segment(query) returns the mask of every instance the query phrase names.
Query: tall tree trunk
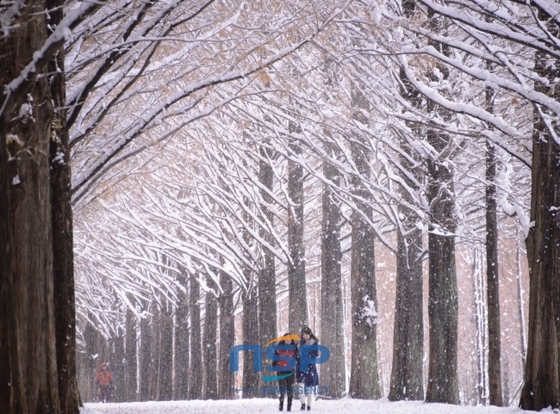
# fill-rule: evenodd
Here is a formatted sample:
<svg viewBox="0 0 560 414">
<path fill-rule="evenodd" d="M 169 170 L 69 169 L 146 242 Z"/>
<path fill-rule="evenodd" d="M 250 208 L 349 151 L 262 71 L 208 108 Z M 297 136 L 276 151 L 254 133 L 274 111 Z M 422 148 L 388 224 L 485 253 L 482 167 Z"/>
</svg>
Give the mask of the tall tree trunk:
<svg viewBox="0 0 560 414">
<path fill-rule="evenodd" d="M 97 402 L 99 394 L 97 386 L 94 381 L 100 365 L 101 361 L 108 361 L 107 355 L 111 354 L 107 351 L 108 344 L 104 337 L 88 322 L 86 322 L 83 333 L 84 345 L 84 352 L 79 352 L 78 363 L 78 370 L 79 390 L 82 400 L 86 402 Z M 89 320 L 95 320 L 90 315 Z"/>
<path fill-rule="evenodd" d="M 154 303 L 151 308 L 152 314 L 150 329 L 151 340 L 150 357 L 150 372 L 147 379 L 149 383 L 149 400 L 154 401 L 158 400 L 158 398 L 160 371 L 161 364 L 159 359 L 161 347 L 162 319 L 161 311 L 158 304 Z"/>
<path fill-rule="evenodd" d="M 455 199 L 452 167 L 448 157 L 443 155 L 448 146 L 453 145 L 450 136 L 436 129 L 427 130 L 427 141 L 436 154 L 427 159 L 428 179 L 427 194 L 430 218 L 428 243 L 429 257 L 429 290 L 428 309 L 430 346 L 429 344 L 428 382 L 426 397 L 427 402 L 459 403 L 457 363 L 458 349 L 458 300 L 455 255 L 455 232 L 457 227 L 455 213 Z M 426 75 L 433 82 L 440 82 L 449 78 L 449 69 L 441 64 L 437 67 L 439 75 L 430 70 Z M 435 16 L 434 10 L 430 9 L 428 15 L 430 19 L 429 26 L 434 33 L 440 33 L 444 30 L 442 17 Z M 448 117 L 447 110 L 428 100 L 427 107 L 428 113 L 436 113 L 444 118 Z M 430 41 L 430 45 L 445 55 L 449 55 L 449 48 L 435 41 Z"/>
<path fill-rule="evenodd" d="M 88 402 L 94 400 L 94 380 L 96 363 L 93 356 L 98 353 L 97 352 L 95 340 L 96 336 L 96 332 L 92 325 L 86 322 L 83 333 L 84 345 L 84 350 L 79 354 L 78 365 L 78 376 L 80 393 L 82 400 Z"/>
<path fill-rule="evenodd" d="M 223 291 L 219 298 L 220 320 L 219 371 L 218 399 L 231 399 L 234 395 L 231 388 L 234 388 L 234 376 L 229 367 L 229 353 L 234 344 L 235 336 L 233 292 L 233 283 L 230 277 L 222 271 L 220 274 L 220 283 Z"/>
<path fill-rule="evenodd" d="M 217 336 L 217 327 L 218 313 L 217 300 L 213 293 L 207 291 L 205 302 L 206 307 L 205 314 L 204 330 L 203 349 L 203 357 L 205 373 L 204 396 L 205 399 L 217 399 L 218 393 L 218 384 L 217 350 L 216 346 Z M 212 288 L 216 285 L 211 281 L 210 276 L 207 276 L 207 286 Z"/>
<path fill-rule="evenodd" d="M 487 141 L 486 148 L 486 230 L 487 293 L 488 309 L 488 357 L 489 403 L 492 405 L 503 406 L 503 401 L 501 381 L 501 339 L 500 316 L 499 284 L 498 263 L 498 240 L 497 217 L 496 186 L 495 182 L 496 178 L 496 163 L 495 148 L 493 144 Z M 491 92 L 487 91 L 487 95 Z"/>
<path fill-rule="evenodd" d="M 424 332 L 423 325 L 423 306 L 422 231 L 417 228 L 418 216 L 412 211 L 399 203 L 398 212 L 401 218 L 397 231 L 397 273 L 393 349 L 393 359 L 389 397 L 391 401 L 402 400 L 418 400 L 424 398 L 423 375 Z M 400 186 L 400 196 L 412 206 L 413 198 L 409 191 L 419 191 L 423 176 L 418 167 L 416 152 L 403 140 L 401 147 L 402 154 L 399 158 L 401 177 L 406 186 Z M 423 104 L 423 97 L 410 82 L 401 67 L 400 74 L 401 94 L 413 107 L 420 109 Z M 413 18 L 416 11 L 416 0 L 402 0 L 403 13 L 409 18 Z M 410 123 L 408 124 L 418 139 L 422 138 L 422 126 Z M 408 174 L 413 174 L 413 180 Z"/>
<path fill-rule="evenodd" d="M 276 275 L 275 256 L 268 248 L 264 247 L 263 251 L 264 265 L 262 269 L 258 280 L 259 298 L 259 314 L 260 338 L 266 342 L 277 337 L 277 329 L 276 282 Z M 273 239 L 270 232 L 273 227 L 274 219 L 274 215 L 268 206 L 273 204 L 273 199 L 270 194 L 273 190 L 273 180 L 274 176 L 271 164 L 272 151 L 261 147 L 260 152 L 261 159 L 259 163 L 259 180 L 264 187 L 260 191 L 262 200 L 261 209 L 264 215 L 264 219 L 269 223 L 269 229 L 261 228 L 259 231 L 261 237 L 270 244 L 272 245 Z"/>
<path fill-rule="evenodd" d="M 351 372 L 349 393 L 352 398 L 371 399 L 378 399 L 381 395 L 379 380 L 377 354 L 377 305 L 375 275 L 375 233 L 366 219 L 372 219 L 371 206 L 369 202 L 370 198 L 362 180 L 370 177 L 369 159 L 368 152 L 357 137 L 351 142 L 352 158 L 361 176 L 351 176 L 352 193 L 355 197 L 356 209 L 352 214 L 351 281 L 352 342 Z M 356 111 L 354 117 L 364 124 L 367 122 L 361 111 L 368 110 L 360 96 L 354 96 Z"/>
<path fill-rule="evenodd" d="M 140 386 L 140 393 L 139 400 L 144 401 L 150 401 L 149 388 L 149 383 L 152 370 L 151 357 L 151 353 L 152 339 L 150 331 L 150 319 L 146 317 L 140 321 L 140 356 L 139 360 L 140 366 L 140 378 L 139 382 Z"/>
<path fill-rule="evenodd" d="M 191 355 L 190 371 L 189 394 L 189 399 L 202 399 L 203 385 L 203 370 L 202 361 L 201 338 L 201 321 L 199 299 L 200 301 L 200 286 L 194 275 L 191 275 L 190 284 L 191 321 L 190 337 Z"/>
<path fill-rule="evenodd" d="M 178 305 L 175 317 L 174 357 L 174 366 L 175 374 L 174 379 L 175 383 L 173 388 L 174 400 L 184 400 L 188 399 L 189 393 L 189 370 L 190 366 L 189 359 L 190 354 L 189 339 L 189 310 L 192 306 L 189 300 L 188 293 L 188 284 L 189 278 L 187 272 L 183 268 L 181 278 L 181 282 L 184 289 L 179 291 Z"/>
<path fill-rule="evenodd" d="M 3 411 L 10 413 L 34 413 L 43 412 L 60 413 L 59 381 L 65 378 L 58 375 L 57 360 L 53 265 L 53 236 L 50 188 L 49 143 L 51 136 L 51 124 L 54 112 L 45 70 L 38 69 L 36 81 L 15 100 L 20 116 L 15 118 L 11 112 L 0 114 L 0 174 L 1 215 L 0 234 L 1 238 L 0 261 L 2 268 L 0 275 L 0 353 L 0 405 Z M 34 0 L 25 3 L 18 16 L 18 21 L 0 43 L 0 59 L 1 87 L 19 77 L 21 68 L 25 67 L 45 42 L 47 34 L 45 2 Z M 65 406 L 68 412 L 77 412 L 76 388 L 73 381 L 69 395 L 65 396 Z M 72 362 L 61 360 L 72 370 L 69 375 L 75 375 L 75 367 Z M 5 92 L 0 98 L 0 108 L 8 96 Z M 63 305 L 68 298 L 64 296 L 59 304 Z"/>
<path fill-rule="evenodd" d="M 136 327 L 137 321 L 135 316 L 131 310 L 127 308 L 126 317 L 125 350 L 125 362 L 123 382 L 124 394 L 124 401 L 132 402 L 137 400 L 137 334 Z"/>
<path fill-rule="evenodd" d="M 454 234 L 456 230 L 454 196 L 453 173 L 447 160 L 431 159 L 428 163 L 429 180 L 428 187 L 428 200 L 430 207 L 429 262 L 429 296 L 428 307 L 430 344 L 429 349 L 429 368 L 426 401 L 459 404 L 457 365 L 458 339 L 458 301 L 455 256 L 455 245 Z M 436 131 L 428 131 L 428 143 L 440 154 L 447 145 L 449 138 Z"/>
<path fill-rule="evenodd" d="M 112 402 L 124 402 L 124 390 L 123 381 L 124 377 L 125 345 L 125 338 L 121 329 L 119 328 L 119 335 L 113 339 L 114 356 L 113 361 L 113 366 L 111 370 L 113 374 L 115 386 L 111 398 Z"/>
<path fill-rule="evenodd" d="M 160 311 L 159 336 L 158 371 L 157 401 L 168 401 L 172 399 L 172 380 L 173 374 L 172 370 L 173 366 L 173 319 L 171 306 L 166 300 L 161 301 L 163 307 Z"/>
<path fill-rule="evenodd" d="M 18 403 L 19 397 L 25 392 L 9 385 L 13 383 L 17 385 L 21 381 L 18 366 L 19 355 L 17 345 L 18 339 L 15 331 L 17 314 L 16 307 L 15 287 L 16 269 L 14 246 L 14 235 L 11 193 L 11 181 L 7 178 L 13 175 L 13 168 L 8 163 L 9 156 L 6 145 L 0 145 L 0 211 L 3 218 L 0 222 L 0 268 L 4 270 L 0 275 L 0 338 L 0 355 L 4 355 L 0 360 L 0 406 L 5 407 L 9 413 L 18 413 L 28 406 L 22 401 Z M 0 119 L 0 143 L 5 143 L 7 135 L 5 120 Z M 4 56 L 5 48 L 0 45 L 0 50 Z M 3 72 L 5 61 L 0 64 Z"/>
<path fill-rule="evenodd" d="M 55 108 L 51 134 L 49 163 L 51 168 L 51 196 L 53 235 L 53 266 L 55 301 L 54 306 L 55 316 L 58 382 L 61 412 L 65 414 L 78 414 L 81 403 L 78 388 L 76 364 L 76 327 L 73 256 L 73 228 L 71 200 L 71 184 L 69 136 L 66 120 L 66 105 L 64 59 L 64 50 L 62 46 L 49 62 L 48 67 L 51 95 Z M 46 4 L 48 9 L 48 34 L 50 35 L 64 17 L 62 0 L 48 0 Z"/>
<path fill-rule="evenodd" d="M 403 400 L 422 400 L 424 396 L 423 375 L 424 332 L 423 311 L 423 276 L 422 261 L 423 257 L 422 238 L 422 232 L 417 226 L 418 218 L 417 214 L 399 203 L 398 207 L 399 221 L 397 231 L 396 288 L 394 325 L 393 338 L 393 354 L 390 389 L 388 398 L 392 401 Z M 403 154 L 399 159 L 401 168 L 408 173 L 400 174 L 401 181 L 407 185 L 400 188 L 400 195 L 409 205 L 413 205 L 413 198 L 409 191 L 419 191 L 418 183 L 422 181 L 421 174 L 418 170 L 415 152 L 403 141 L 400 146 Z M 405 75 L 401 74 L 402 83 L 406 88 L 402 95 L 418 108 L 421 100 L 418 92 L 412 88 Z M 413 130 L 420 136 L 420 127 L 412 125 Z M 414 180 L 408 175 L 413 174 Z"/>
<path fill-rule="evenodd" d="M 340 242 L 341 215 L 339 203 L 334 197 L 333 191 L 329 184 L 324 184 L 322 203 L 322 233 L 321 256 L 321 338 L 322 344 L 328 347 L 331 353 L 330 359 L 321 368 L 322 382 L 329 385 L 329 397 L 334 398 L 342 398 L 346 391 L 346 377 L 344 343 L 344 339 L 342 287 L 342 275 L 341 268 L 342 254 Z M 340 186 L 340 173 L 335 165 L 323 161 L 323 174 L 326 180 L 331 182 L 336 186 Z M 333 154 L 332 149 L 327 149 L 328 153 Z"/>
<path fill-rule="evenodd" d="M 488 320 L 485 295 L 486 286 L 482 269 L 481 254 L 476 248 L 472 248 L 472 270 L 473 292 L 473 299 L 474 319 L 476 326 L 475 336 L 476 340 L 477 383 L 476 388 L 476 405 L 486 405 L 488 396 L 487 357 L 487 324 Z"/>
<path fill-rule="evenodd" d="M 423 322 L 422 235 L 421 231 L 410 226 L 412 219 L 410 211 L 401 212 L 405 218 L 402 223 L 406 233 L 398 230 L 397 237 L 397 269 L 395 315 L 393 345 L 393 359 L 389 397 L 390 401 L 405 400 L 420 400 L 424 399 L 423 378 Z"/>
<path fill-rule="evenodd" d="M 259 344 L 258 323 L 258 299 L 256 286 L 251 281 L 248 291 L 244 293 L 243 302 L 243 343 L 248 344 Z M 243 398 L 253 398 L 257 396 L 255 393 L 250 391 L 257 389 L 259 382 L 259 373 L 254 371 L 253 358 L 256 356 L 246 351 L 243 356 L 243 389 L 248 391 L 243 393 Z"/>
<path fill-rule="evenodd" d="M 527 347 L 527 342 L 526 321 L 524 309 L 525 308 L 523 294 L 524 290 L 522 284 L 522 276 L 521 263 L 522 249 L 520 245 L 521 241 L 519 235 L 516 239 L 516 276 L 517 294 L 518 304 L 519 326 L 519 335 L 521 351 L 522 364 L 524 367 L 526 363 Z"/>
<path fill-rule="evenodd" d="M 375 238 L 374 232 L 369 225 L 358 212 L 353 212 L 352 219 L 351 286 L 352 314 L 352 350 L 350 392 L 351 398 L 376 399 L 382 395 L 379 385 L 379 380 L 377 356 L 377 335 L 376 331 L 377 325 L 377 308 L 375 278 L 375 258 L 374 254 Z"/>
<path fill-rule="evenodd" d="M 531 221 L 534 225 L 530 228 L 527 240 L 527 251 L 530 274 L 528 345 L 523 388 L 520 400 L 520 408 L 538 411 L 549 406 L 556 408 L 560 407 L 560 388 L 558 347 L 560 342 L 560 157 L 560 145 L 558 138 L 560 131 L 557 118 L 558 114 L 552 114 L 544 108 L 536 107 L 534 111 L 533 148 L 532 160 Z M 535 81 L 535 89 L 559 102 L 560 98 L 560 86 L 558 80 L 560 62 L 544 52 L 538 51 L 535 56 L 535 72 L 549 83 Z M 547 29 L 557 36 L 559 32 L 558 26 L 550 18 Z M 549 18 L 541 10 L 538 17 L 542 22 Z"/>
<path fill-rule="evenodd" d="M 303 167 L 297 162 L 293 160 L 288 160 L 288 243 L 290 255 L 288 267 L 289 301 L 290 310 L 289 317 L 289 328 L 290 332 L 298 333 L 302 327 L 309 324 L 307 304 L 305 265 L 304 222 L 304 185 Z M 292 139 L 289 145 L 290 151 L 290 155 L 296 158 L 301 156 L 302 151 L 299 143 L 296 139 Z M 301 132 L 301 129 L 290 122 L 290 132 L 295 133 Z"/>
</svg>

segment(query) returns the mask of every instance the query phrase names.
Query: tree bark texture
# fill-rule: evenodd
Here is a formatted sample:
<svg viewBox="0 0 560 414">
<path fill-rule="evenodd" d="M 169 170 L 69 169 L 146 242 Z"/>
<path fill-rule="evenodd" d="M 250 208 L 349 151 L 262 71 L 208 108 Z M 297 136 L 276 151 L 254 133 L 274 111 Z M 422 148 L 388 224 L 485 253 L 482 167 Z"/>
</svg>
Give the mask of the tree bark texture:
<svg viewBox="0 0 560 414">
<path fill-rule="evenodd" d="M 277 337 L 277 329 L 276 282 L 276 274 L 275 255 L 267 248 L 263 246 L 263 267 L 261 270 L 258 282 L 259 296 L 259 315 L 260 337 L 263 341 L 267 342 Z M 269 224 L 269 229 L 260 227 L 260 234 L 262 238 L 272 245 L 273 241 L 270 231 L 273 227 L 274 219 L 274 215 L 268 206 L 273 204 L 273 200 L 270 194 L 273 190 L 273 181 L 274 175 L 270 160 L 272 156 L 271 151 L 261 147 L 260 151 L 261 159 L 259 163 L 259 180 L 264 187 L 260 191 L 262 200 L 261 209 L 264 215 L 263 219 Z"/>
<path fill-rule="evenodd" d="M 204 327 L 203 350 L 203 357 L 205 373 L 205 380 L 204 391 L 205 399 L 217 399 L 218 395 L 218 375 L 217 350 L 216 346 L 217 338 L 218 307 L 217 300 L 213 293 L 206 291 L 206 303 Z M 207 281 L 207 286 L 211 287 L 215 284 L 210 281 L 208 276 Z"/>
<path fill-rule="evenodd" d="M 79 394 L 76 367 L 76 329 L 73 244 L 73 227 L 71 197 L 71 183 L 69 137 L 65 106 L 66 102 L 64 60 L 64 49 L 62 46 L 48 64 L 49 80 L 51 95 L 55 108 L 51 134 L 49 161 L 51 169 L 51 193 L 53 244 L 53 266 L 55 301 L 54 305 L 55 315 L 58 381 L 61 412 L 65 414 L 78 414 L 81 403 Z M 50 0 L 46 2 L 48 10 L 48 32 L 49 36 L 64 17 L 62 0 Z"/>
<path fill-rule="evenodd" d="M 497 406 L 504 406 L 503 401 L 501 379 L 501 339 L 500 316 L 499 276 L 498 269 L 498 231 L 497 224 L 496 179 L 496 163 L 495 148 L 493 144 L 487 142 L 486 147 L 486 178 L 487 182 L 486 189 L 486 255 L 488 318 L 488 360 L 489 404 Z"/>
<path fill-rule="evenodd" d="M 218 299 L 220 311 L 220 322 L 219 368 L 218 399 L 231 399 L 235 396 L 231 389 L 234 387 L 234 373 L 230 371 L 229 362 L 229 353 L 234 344 L 235 336 L 233 292 L 233 284 L 232 279 L 224 272 L 220 272 L 220 282 L 222 289 L 222 293 Z"/>
<path fill-rule="evenodd" d="M 173 352 L 173 318 L 171 305 L 166 300 L 162 302 L 162 307 L 160 310 L 160 322 L 158 326 L 159 333 L 158 334 L 159 345 L 158 350 L 158 370 L 157 401 L 168 401 L 172 399 L 172 384 Z"/>
<path fill-rule="evenodd" d="M 521 357 L 524 368 L 526 364 L 527 348 L 527 325 L 525 316 L 524 295 L 524 290 L 522 284 L 522 272 L 521 267 L 522 255 L 523 255 L 520 238 L 516 236 L 516 266 L 517 304 L 518 314 L 520 323 L 519 326 L 519 336 L 521 347 Z"/>
<path fill-rule="evenodd" d="M 160 364 L 161 340 L 160 336 L 161 334 L 162 319 L 161 310 L 157 303 L 153 303 L 151 307 L 152 317 L 150 327 L 151 344 L 150 351 L 150 370 L 147 379 L 149 384 L 148 395 L 150 401 L 158 401 L 160 370 L 161 365 Z"/>
<path fill-rule="evenodd" d="M 258 299 L 256 286 L 250 286 L 247 292 L 244 293 L 243 300 L 243 343 L 248 344 L 259 344 L 258 309 Z M 243 389 L 248 390 L 253 390 L 257 388 L 259 384 L 259 373 L 255 372 L 253 362 L 254 355 L 248 351 L 243 352 Z M 243 392 L 242 398 L 253 398 L 257 395 L 251 392 Z"/>
<path fill-rule="evenodd" d="M 289 305 L 290 309 L 289 318 L 289 328 L 290 332 L 299 333 L 303 326 L 307 326 L 309 322 L 307 304 L 307 299 L 305 265 L 304 224 L 304 185 L 303 167 L 295 161 L 289 159 L 288 164 L 288 244 L 290 255 L 288 266 L 289 296 Z M 289 146 L 291 156 L 298 157 L 302 153 L 299 142 L 292 140 Z M 300 128 L 290 124 L 291 132 L 299 132 Z"/>
<path fill-rule="evenodd" d="M 140 401 L 150 401 L 149 388 L 149 381 L 152 369 L 151 357 L 152 337 L 150 331 L 150 322 L 149 318 L 143 318 L 140 322 L 140 356 L 139 360 L 140 366 L 140 381 L 139 379 L 140 387 Z"/>
<path fill-rule="evenodd" d="M 560 392 L 558 347 L 560 342 L 560 145 L 556 138 L 560 132 L 558 121 L 558 114 L 552 114 L 543 108 L 536 107 L 534 111 L 533 148 L 532 160 L 531 221 L 535 225 L 530 228 L 526 242 L 530 277 L 528 342 L 524 381 L 520 399 L 520 408 L 539 411 L 548 406 L 555 408 L 560 407 Z M 543 52 L 538 51 L 535 57 L 535 70 L 541 77 L 549 80 L 549 85 L 542 82 L 535 82 L 535 90 L 560 101 L 560 86 L 558 82 L 560 63 Z M 553 23 L 549 23 L 547 28 L 558 35 L 558 27 Z M 541 12 L 538 17 L 543 20 L 548 17 Z M 546 123 L 541 113 L 546 117 L 550 117 Z"/>
<path fill-rule="evenodd" d="M 420 400 L 424 398 L 423 372 L 424 335 L 423 306 L 422 231 L 417 228 L 418 217 L 415 213 L 401 204 L 397 208 L 401 218 L 397 231 L 397 271 L 394 326 L 393 337 L 393 354 L 390 389 L 388 397 L 390 401 L 405 400 Z M 411 205 L 415 204 L 410 191 L 420 192 L 419 184 L 423 181 L 423 174 L 418 167 L 418 156 L 403 139 L 401 143 L 398 172 L 403 183 L 399 190 L 401 198 Z M 423 100 L 421 93 L 410 83 L 401 67 L 400 73 L 401 95 L 414 107 L 420 110 Z M 402 5 L 404 14 L 411 19 L 416 10 L 415 0 L 403 0 Z M 409 126 L 417 137 L 421 138 L 422 130 L 421 126 L 409 122 Z"/>
<path fill-rule="evenodd" d="M 398 206 L 399 217 L 402 217 L 397 230 L 397 275 L 393 340 L 393 358 L 390 390 L 388 398 L 392 401 L 403 400 L 414 400 L 423 399 L 424 395 L 423 384 L 423 311 L 422 234 L 416 227 L 417 216 L 402 204 Z M 400 175 L 405 185 L 400 187 L 400 196 L 410 204 L 414 203 L 409 191 L 419 190 L 417 182 L 422 182 L 415 160 L 415 152 L 410 150 L 404 139 L 401 144 L 402 153 L 399 159 L 402 174 Z M 421 94 L 410 82 L 401 67 L 400 73 L 401 87 L 401 95 L 415 107 L 420 109 L 423 101 Z M 403 1 L 403 10 L 406 16 L 410 18 L 414 15 L 416 8 L 415 1 Z M 420 138 L 422 133 L 421 126 L 409 123 L 410 128 Z M 414 174 L 417 184 L 409 177 L 409 173 Z"/>
<path fill-rule="evenodd" d="M 80 375 L 78 375 L 81 398 L 85 401 L 97 401 L 98 396 L 97 387 L 94 383 L 94 380 L 99 362 L 104 356 L 106 354 L 104 341 L 99 333 L 90 323 L 86 323 L 84 330 L 83 336 L 85 344 L 85 352 L 80 355 L 79 361 L 80 363 L 78 367 Z M 91 316 L 89 319 L 92 320 Z"/>
<path fill-rule="evenodd" d="M 119 327 L 119 335 L 111 340 L 112 344 L 114 357 L 110 358 L 113 362 L 109 369 L 113 372 L 114 384 L 113 392 L 111 398 L 111 402 L 124 402 L 124 390 L 123 382 L 124 376 L 125 344 L 125 338 L 121 329 Z"/>
<path fill-rule="evenodd" d="M 428 305 L 429 327 L 429 365 L 426 401 L 455 404 L 459 403 L 457 366 L 458 338 L 458 300 L 455 255 L 455 245 L 454 234 L 456 230 L 454 198 L 453 173 L 449 164 L 445 160 L 431 159 L 428 163 L 428 201 L 430 205 L 430 233 L 428 238 L 429 258 L 429 296 Z M 428 131 L 428 141 L 439 155 L 448 144 L 448 137 L 435 131 Z"/>
<path fill-rule="evenodd" d="M 423 311 L 422 232 L 407 225 L 413 225 L 410 211 L 403 211 L 403 226 L 406 230 L 406 236 L 400 230 L 397 235 L 397 269 L 395 315 L 393 338 L 393 359 L 389 397 L 390 401 L 405 400 L 420 400 L 424 399 L 423 376 L 423 354 L 424 350 L 423 341 Z"/>
<path fill-rule="evenodd" d="M 189 399 L 202 399 L 203 395 L 203 374 L 201 340 L 201 320 L 199 300 L 200 300 L 200 287 L 199 282 L 195 279 L 194 275 L 191 275 L 190 286 L 191 319 L 190 339 L 191 355 L 190 371 L 189 394 Z"/>
<path fill-rule="evenodd" d="M 137 329 L 136 331 L 137 319 L 131 310 L 127 308 L 126 316 L 125 349 L 125 357 L 123 382 L 124 394 L 123 392 L 124 401 L 133 402 L 137 400 Z"/>
<path fill-rule="evenodd" d="M 476 344 L 476 353 L 475 357 L 476 363 L 477 381 L 475 394 L 475 401 L 477 405 L 486 405 L 488 400 L 488 393 L 487 370 L 488 365 L 487 352 L 488 315 L 485 297 L 485 293 L 487 290 L 485 282 L 485 275 L 482 274 L 482 253 L 475 247 L 471 249 L 472 253 L 471 265 L 472 271 L 472 281 L 473 295 L 472 306 L 474 310 L 473 318 L 476 326 L 474 337 L 474 341 Z"/>
<path fill-rule="evenodd" d="M 329 384 L 329 397 L 334 398 L 342 398 L 346 392 L 346 377 L 344 343 L 344 323 L 342 292 L 342 277 L 341 268 L 342 254 L 340 242 L 341 214 L 339 203 L 334 197 L 333 191 L 328 184 L 324 184 L 322 200 L 322 232 L 321 255 L 321 343 L 329 348 L 331 355 L 329 360 L 321 366 L 322 383 Z M 323 162 L 323 174 L 326 180 L 330 181 L 337 187 L 340 183 L 340 173 L 333 164 Z"/>
<path fill-rule="evenodd" d="M 378 399 L 381 395 L 379 380 L 377 354 L 377 306 L 375 272 L 375 233 L 365 218 L 372 218 L 372 213 L 367 192 L 360 177 L 354 176 L 351 179 L 352 191 L 356 201 L 357 210 L 352 213 L 351 282 L 352 347 L 350 384 L 349 393 L 352 398 L 369 399 Z M 351 144 L 352 157 L 361 176 L 365 179 L 370 176 L 368 151 L 360 143 L 357 137 Z"/>
<path fill-rule="evenodd" d="M 449 161 L 450 154 L 444 155 L 452 144 L 452 137 L 438 130 L 429 128 L 426 135 L 427 141 L 435 151 L 427 160 L 428 178 L 427 196 L 429 205 L 429 234 L 428 239 L 429 261 L 429 290 L 428 309 L 430 342 L 429 347 L 428 380 L 426 395 L 426 401 L 459 404 L 457 363 L 458 345 L 458 300 L 455 255 L 455 234 L 456 229 L 455 198 L 452 165 Z M 429 28 L 435 33 L 442 33 L 445 29 L 443 19 L 435 15 L 434 10 L 428 9 Z M 449 78 L 450 71 L 444 64 L 438 64 L 439 75 L 430 69 L 426 75 L 431 81 L 440 83 Z M 450 117 L 447 110 L 428 100 L 426 110 L 444 119 Z M 431 39 L 430 45 L 449 57 L 449 47 Z"/>
<path fill-rule="evenodd" d="M 0 350 L 3 360 L 0 364 L 0 403 L 3 411 L 9 413 L 36 413 L 48 411 L 56 414 L 61 412 L 56 339 L 53 263 L 53 236 L 50 188 L 49 144 L 54 110 L 46 76 L 39 76 L 16 100 L 16 109 L 21 116 L 13 118 L 11 113 L 0 115 L 0 134 L 1 142 L 0 159 L 2 211 L 0 262 L 2 266 L 0 277 Z M 31 61 L 34 51 L 40 49 L 47 36 L 45 5 L 41 0 L 27 1 L 18 18 L 18 23 L 0 43 L 0 70 L 1 76 L 0 87 L 18 77 L 21 69 Z M 68 409 L 75 413 L 78 407 L 69 405 Z M 38 75 L 46 75 L 44 70 L 38 69 Z M 0 97 L 1 107 L 6 95 Z"/>
<path fill-rule="evenodd" d="M 422 262 L 423 256 L 422 231 L 417 228 L 418 217 L 416 213 L 400 203 L 397 208 L 400 220 L 397 231 L 396 286 L 395 309 L 393 340 L 393 354 L 390 389 L 388 398 L 392 401 L 403 400 L 422 400 L 424 396 L 423 373 L 424 335 L 423 308 L 423 275 Z M 420 192 L 419 183 L 423 181 L 422 174 L 417 166 L 419 164 L 416 153 L 404 141 L 400 143 L 402 153 L 399 158 L 400 168 L 400 178 L 404 184 L 399 191 L 401 197 L 410 205 L 415 204 L 410 191 Z M 420 106 L 421 98 L 419 93 L 411 86 L 405 75 L 401 71 L 401 79 L 403 87 L 402 95 L 416 107 Z M 420 128 L 416 125 L 410 126 L 419 136 Z"/>
<path fill-rule="evenodd" d="M 175 371 L 173 392 L 175 400 L 184 400 L 188 399 L 189 393 L 189 370 L 190 366 L 189 327 L 189 309 L 191 306 L 188 295 L 188 284 L 189 276 L 183 268 L 181 279 L 182 286 L 185 290 L 180 290 L 178 294 L 179 298 L 175 318 L 175 326 L 174 349 L 175 354 L 174 361 L 174 369 Z"/>
</svg>

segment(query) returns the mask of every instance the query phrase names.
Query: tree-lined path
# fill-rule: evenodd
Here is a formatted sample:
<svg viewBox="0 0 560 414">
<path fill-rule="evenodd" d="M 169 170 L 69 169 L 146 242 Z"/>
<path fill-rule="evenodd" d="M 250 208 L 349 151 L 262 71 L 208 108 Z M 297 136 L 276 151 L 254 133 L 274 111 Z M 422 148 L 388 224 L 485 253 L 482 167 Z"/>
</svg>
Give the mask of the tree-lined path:
<svg viewBox="0 0 560 414">
<path fill-rule="evenodd" d="M 97 1 L 0 1 L 0 213 L 0 372 L 0 405 L 9 413 L 43 412 L 77 414 L 80 403 L 98 398 L 93 376 L 101 361 L 108 361 L 118 381 L 114 401 L 233 399 L 232 387 L 257 388 L 260 380 L 246 356 L 240 374 L 228 371 L 229 349 L 239 343 L 264 344 L 279 335 L 310 326 L 333 356 L 321 369 L 321 382 L 331 387 L 331 398 L 422 400 L 430 403 L 512 405 L 534 410 L 560 406 L 559 342 L 560 154 L 558 77 L 560 50 L 558 7 L 554 2 L 482 2 L 463 0 L 451 4 L 428 0 L 380 1 L 177 0 Z"/>
</svg>

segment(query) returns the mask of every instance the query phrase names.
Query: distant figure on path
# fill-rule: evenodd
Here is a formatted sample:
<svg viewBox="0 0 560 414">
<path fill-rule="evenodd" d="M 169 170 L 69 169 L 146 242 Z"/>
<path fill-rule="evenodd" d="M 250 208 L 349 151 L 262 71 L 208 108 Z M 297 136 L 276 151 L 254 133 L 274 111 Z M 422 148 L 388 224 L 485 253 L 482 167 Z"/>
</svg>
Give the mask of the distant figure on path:
<svg viewBox="0 0 560 414">
<path fill-rule="evenodd" d="M 111 391 L 111 386 L 113 382 L 113 377 L 112 373 L 108 369 L 108 362 L 102 362 L 100 368 L 95 378 L 95 382 L 99 389 L 99 401 L 103 403 L 109 402 Z"/>
</svg>

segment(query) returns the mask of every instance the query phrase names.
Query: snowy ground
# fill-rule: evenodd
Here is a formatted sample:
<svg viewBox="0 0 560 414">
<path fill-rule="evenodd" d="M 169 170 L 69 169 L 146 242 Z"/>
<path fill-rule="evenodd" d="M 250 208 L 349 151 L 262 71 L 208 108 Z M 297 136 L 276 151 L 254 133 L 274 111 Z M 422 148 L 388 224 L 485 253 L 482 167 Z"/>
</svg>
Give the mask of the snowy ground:
<svg viewBox="0 0 560 414">
<path fill-rule="evenodd" d="M 159 402 L 125 403 L 106 404 L 92 403 L 85 404 L 82 414 L 177 414 L 190 413 L 213 414 L 224 413 L 235 414 L 272 413 L 278 412 L 278 404 L 276 400 L 270 399 L 245 399 L 247 400 L 214 401 L 210 400 Z M 311 412 L 330 414 L 364 414 L 368 413 L 377 414 L 509 414 L 534 413 L 534 411 L 526 411 L 516 408 L 502 408 L 483 406 L 456 406 L 441 404 L 425 404 L 421 402 L 390 402 L 385 399 L 375 401 L 353 400 L 347 398 L 335 401 L 321 400 L 314 402 Z M 294 400 L 293 412 L 299 412 L 300 404 Z M 542 412 L 552 413 L 552 410 L 546 410 Z"/>
</svg>

